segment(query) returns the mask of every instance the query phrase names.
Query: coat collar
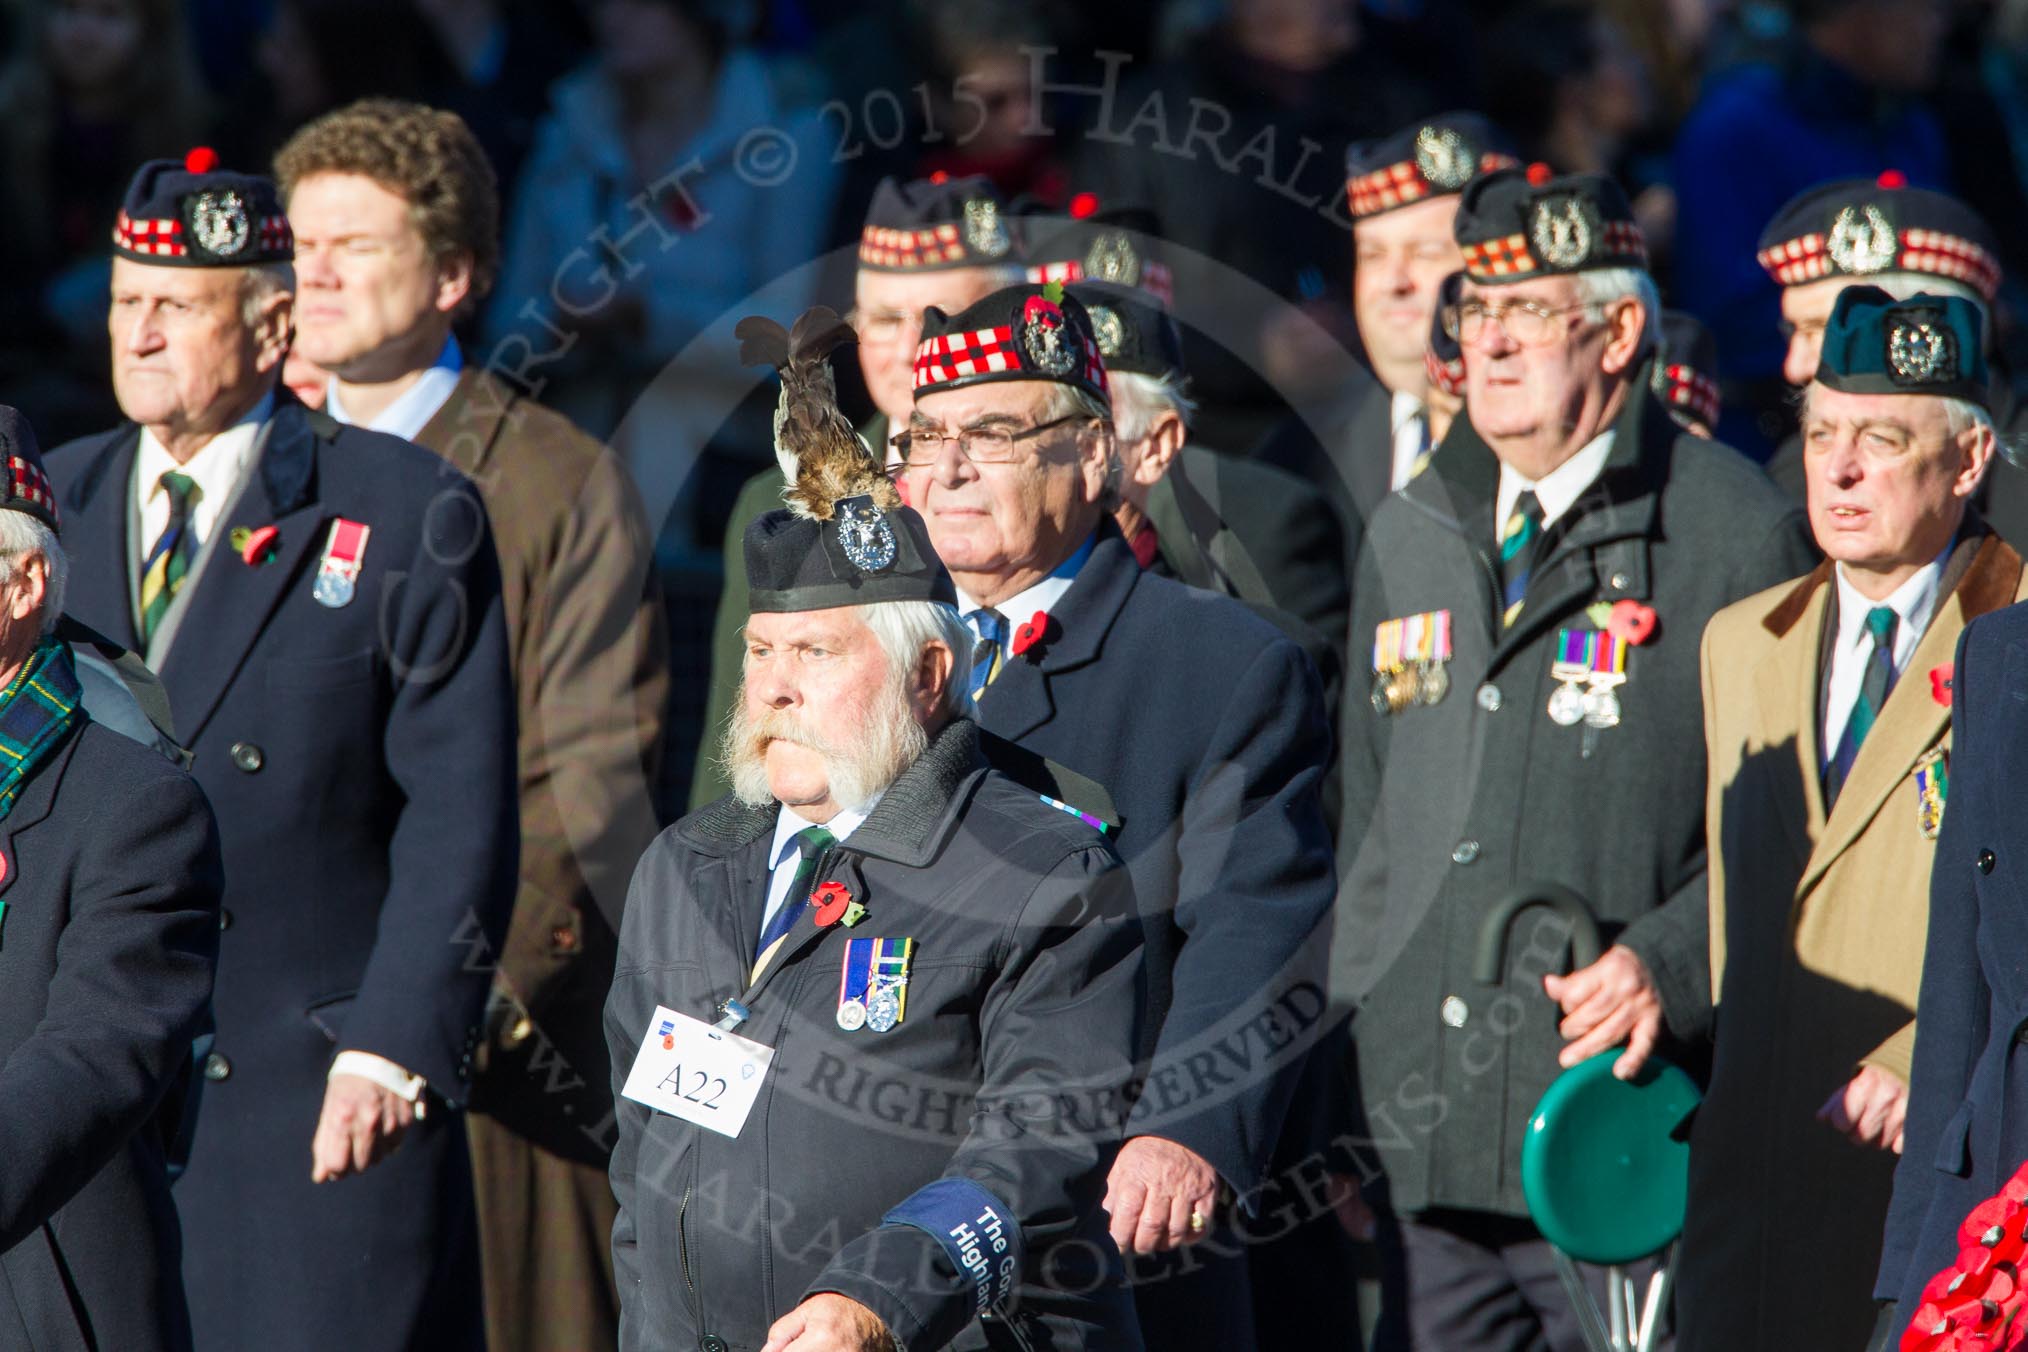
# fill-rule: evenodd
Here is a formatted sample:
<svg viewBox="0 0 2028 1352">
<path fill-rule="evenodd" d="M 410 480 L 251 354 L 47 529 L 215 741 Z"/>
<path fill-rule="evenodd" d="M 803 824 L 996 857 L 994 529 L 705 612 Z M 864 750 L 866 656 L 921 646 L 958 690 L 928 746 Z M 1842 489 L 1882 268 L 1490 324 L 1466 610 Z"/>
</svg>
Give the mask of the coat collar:
<svg viewBox="0 0 2028 1352">
<path fill-rule="evenodd" d="M 1685 434 L 1649 394 L 1648 368 L 1645 364 L 1630 376 L 1627 399 L 1614 423 L 1613 447 L 1600 474 L 1562 519 L 1532 575 L 1526 604 L 1512 628 L 1499 627 L 1493 514 L 1499 486 L 1500 462 L 1464 413 L 1457 418 L 1424 472 L 1400 491 L 1408 503 L 1464 538 L 1481 563 L 1482 615 L 1495 643 L 1489 670 L 1496 671 L 1546 628 L 1565 618 L 1575 606 L 1599 600 L 1646 599 L 1652 595 L 1648 542 L 1653 534 L 1661 491 L 1668 481 L 1677 439 Z"/>
<path fill-rule="evenodd" d="M 476 480 L 491 455 L 503 425 L 513 416 L 512 410 L 519 393 L 481 366 L 466 364 L 449 396 L 416 436 L 416 443 L 437 452 L 464 474 Z"/>
<path fill-rule="evenodd" d="M 1010 658 L 980 700 L 985 717 L 999 737 L 1017 742 L 1054 717 L 1052 679 L 1098 660 L 1112 627 L 1142 577 L 1142 570 L 1114 522 L 1108 516 L 1100 525 L 1093 550 L 1070 587 L 1051 613 L 1055 635 L 1038 656 Z"/>
</svg>

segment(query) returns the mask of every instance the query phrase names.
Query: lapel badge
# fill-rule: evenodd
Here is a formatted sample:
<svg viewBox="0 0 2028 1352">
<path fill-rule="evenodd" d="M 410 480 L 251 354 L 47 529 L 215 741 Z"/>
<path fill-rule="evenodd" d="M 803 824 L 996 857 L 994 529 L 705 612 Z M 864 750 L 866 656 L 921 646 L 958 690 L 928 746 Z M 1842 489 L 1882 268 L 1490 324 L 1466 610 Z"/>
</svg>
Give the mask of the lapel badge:
<svg viewBox="0 0 2028 1352">
<path fill-rule="evenodd" d="M 255 528 L 241 526 L 232 528 L 228 538 L 230 546 L 247 566 L 260 566 L 273 561 L 278 549 L 280 529 L 272 524 Z"/>
<path fill-rule="evenodd" d="M 862 494 L 840 500 L 835 506 L 839 543 L 849 562 L 862 572 L 873 573 L 883 571 L 894 563 L 898 548 L 895 534 L 885 515 L 869 495 Z"/>
<path fill-rule="evenodd" d="M 353 600 L 370 529 L 366 524 L 339 518 L 333 524 L 313 585 L 313 598 L 327 608 L 341 608 Z"/>
<path fill-rule="evenodd" d="M 1913 775 L 1917 791 L 1918 826 L 1922 839 L 1933 840 L 1939 837 L 1948 790 L 1948 753 L 1939 747 L 1917 765 Z"/>
<path fill-rule="evenodd" d="M 827 880 L 816 887 L 810 897 L 810 903 L 814 911 L 814 924 L 820 929 L 827 928 L 840 922 L 845 916 L 849 908 L 856 904 L 845 884 L 836 880 Z"/>
<path fill-rule="evenodd" d="M 1931 685 L 1931 695 L 1934 702 L 1945 708 L 1951 707 L 1953 702 L 1954 662 L 1937 665 L 1928 672 Z"/>
<path fill-rule="evenodd" d="M 1375 679 L 1370 701 L 1375 711 L 1383 715 L 1397 714 L 1416 704 L 1431 707 L 1442 701 L 1451 687 L 1448 664 L 1452 656 L 1452 612 L 1444 610 L 1384 621 L 1376 627 L 1372 662 Z"/>
</svg>

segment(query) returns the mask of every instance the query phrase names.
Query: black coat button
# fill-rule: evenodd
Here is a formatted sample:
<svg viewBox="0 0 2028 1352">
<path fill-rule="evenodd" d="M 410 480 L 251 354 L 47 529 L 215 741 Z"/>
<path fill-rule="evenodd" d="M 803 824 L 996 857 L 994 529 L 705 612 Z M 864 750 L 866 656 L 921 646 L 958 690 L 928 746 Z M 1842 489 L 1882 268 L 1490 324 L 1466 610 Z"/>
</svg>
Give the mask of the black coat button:
<svg viewBox="0 0 2028 1352">
<path fill-rule="evenodd" d="M 256 773 L 264 767 L 264 754 L 261 748 L 255 744 L 244 742 L 236 742 L 230 747 L 229 754 L 234 765 L 243 772 Z"/>
<path fill-rule="evenodd" d="M 204 1077 L 209 1081 L 220 1082 L 228 1079 L 232 1073 L 231 1062 L 222 1054 L 214 1051 L 207 1055 L 203 1068 Z"/>
<path fill-rule="evenodd" d="M 705 1334 L 699 1340 L 698 1345 L 700 1352 L 728 1352 L 728 1345 L 724 1339 L 714 1334 Z"/>
<path fill-rule="evenodd" d="M 221 908 L 219 919 L 219 927 L 221 931 L 228 930 L 231 926 L 233 922 L 233 916 L 229 909 Z"/>
<path fill-rule="evenodd" d="M 1994 869 L 1996 862 L 1996 857 L 1991 850 L 1980 850 L 1976 860 L 1976 865 L 1981 874 L 1990 874 Z"/>
</svg>

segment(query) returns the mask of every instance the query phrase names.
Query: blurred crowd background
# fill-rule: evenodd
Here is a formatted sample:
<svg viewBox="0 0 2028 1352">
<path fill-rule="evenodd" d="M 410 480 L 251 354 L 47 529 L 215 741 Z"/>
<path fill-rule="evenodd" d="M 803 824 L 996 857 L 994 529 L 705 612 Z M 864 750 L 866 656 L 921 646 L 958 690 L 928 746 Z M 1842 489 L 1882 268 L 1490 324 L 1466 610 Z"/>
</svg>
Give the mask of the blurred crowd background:
<svg viewBox="0 0 2028 1352">
<path fill-rule="evenodd" d="M 107 372 L 108 227 L 136 164 L 210 143 L 229 167 L 265 170 L 276 147 L 309 118 L 370 93 L 417 99 L 459 111 L 492 153 L 507 210 L 501 282 L 463 335 L 470 359 L 540 374 L 540 397 L 620 449 L 663 519 L 658 555 L 673 613 L 675 710 L 701 708 L 725 512 L 740 483 L 769 457 L 769 390 L 711 335 L 754 309 L 789 317 L 813 299 L 848 306 L 853 249 L 871 188 L 882 175 L 988 174 L 1004 192 L 1067 207 L 1079 195 L 1155 209 L 1163 239 L 1242 274 L 1281 302 L 1243 334 L 1196 315 L 1191 362 L 1206 443 L 1240 455 L 1291 406 L 1323 395 L 1357 342 L 1348 308 L 1354 256 L 1342 202 L 1346 145 L 1446 109 L 1480 108 L 1555 169 L 1612 171 L 1635 198 L 1666 298 L 1702 317 L 1717 336 L 1728 413 L 1721 437 L 1761 456 L 1787 431 L 1776 293 L 1753 258 L 1760 229 L 1795 191 L 1824 179 L 1890 171 L 1961 196 L 2000 232 L 2009 278 L 2028 278 L 2028 0 L 1557 0 L 1153 0 L 1099 5 L 1071 0 L 8 0 L 0 70 L 1 387 L 51 445 L 118 420 Z M 2002 297 L 2003 347 L 2023 372 L 2019 295 Z M 687 779 L 700 729 L 678 721 L 667 765 Z M 867 412 L 862 390 L 844 390 L 849 413 Z"/>
</svg>

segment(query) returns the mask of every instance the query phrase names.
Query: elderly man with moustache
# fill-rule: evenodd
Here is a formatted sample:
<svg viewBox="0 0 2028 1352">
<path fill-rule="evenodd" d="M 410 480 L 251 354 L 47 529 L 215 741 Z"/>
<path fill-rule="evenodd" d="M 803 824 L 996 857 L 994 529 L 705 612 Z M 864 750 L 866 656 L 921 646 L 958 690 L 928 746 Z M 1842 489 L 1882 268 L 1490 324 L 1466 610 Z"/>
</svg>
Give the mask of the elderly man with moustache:
<svg viewBox="0 0 2028 1352">
<path fill-rule="evenodd" d="M 621 1207 L 613 1238 L 623 1312 L 621 1347 L 837 1352 L 1017 1346 L 1135 1352 L 1143 1345 L 1099 1207 L 1131 1067 L 1143 952 L 1127 877 L 1097 818 L 1083 818 L 992 769 L 967 684 L 971 638 L 928 534 L 832 402 L 823 353 L 850 333 L 826 310 L 770 348 L 764 320 L 742 323 L 749 351 L 783 367 L 784 453 L 796 459 L 787 503 L 747 528 L 744 552 L 750 599 L 741 700 L 723 743 L 734 792 L 668 828 L 636 871 L 606 1023 L 621 1121 L 611 1178 Z"/>
<path fill-rule="evenodd" d="M 1119 848 L 1147 925 L 1153 1003 L 1141 1047 L 1147 1081 L 1108 1186 L 1113 1238 L 1131 1255 L 1142 1326 L 1151 1346 L 1254 1346 L 1244 1259 L 1221 1197 L 1236 1193 L 1246 1207 L 1262 1180 L 1321 1008 L 1319 927 L 1329 915 L 1331 849 L 1317 794 L 1330 744 L 1316 672 L 1297 646 L 1237 602 L 1145 573 L 1110 516 L 1117 470 L 1107 372 L 1083 304 L 1053 285 L 1003 289 L 956 315 L 930 310 L 915 365 L 916 408 L 894 447 L 906 466 L 900 478 L 956 584 L 960 606 L 979 641 L 968 676 L 984 728 L 1103 784 L 1119 807 Z"/>
<path fill-rule="evenodd" d="M 1710 768 L 1707 815 L 1717 1036 L 1711 1088 L 1693 1127 L 1689 1213 L 1682 1252 L 1679 1345 L 1687 1352 L 1755 1346 L 1862 1346 L 1875 1321 L 1869 1298 L 1905 1119 L 1931 875 L 1951 777 L 1950 662 L 1967 623 L 2028 596 L 2022 559 L 1968 508 L 1995 456 L 1978 306 L 1957 296 L 1918 293 L 1898 302 L 1882 289 L 1858 283 L 1837 296 L 1802 410 L 1811 528 L 1828 561 L 1809 575 L 1720 611 L 1703 637 L 1703 685 Z M 1835 1246 L 1816 1242 L 1827 1227 L 1845 1237 Z"/>
<path fill-rule="evenodd" d="M 297 132 L 276 157 L 295 242 L 296 351 L 330 372 L 324 409 L 338 421 L 410 439 L 474 478 L 493 526 L 518 708 L 521 859 L 514 913 L 496 980 L 469 1113 L 490 1349 L 508 1352 L 612 1346 L 618 1331 L 608 1244 L 614 1209 L 607 1177 L 612 1113 L 601 1021 L 628 876 L 658 825 L 649 793 L 661 748 L 667 698 L 667 638 L 645 519 L 619 459 L 558 415 L 465 358 L 452 326 L 490 287 L 498 260 L 498 205 L 492 170 L 478 141 L 457 114 L 393 100 L 366 100 L 323 116 Z"/>
<path fill-rule="evenodd" d="M 337 424 L 277 390 L 294 300 L 289 227 L 271 180 L 225 171 L 203 150 L 138 170 L 114 229 L 109 328 L 116 395 L 131 422 L 52 453 L 50 473 L 71 538 L 70 605 L 82 621 L 145 654 L 159 672 L 194 774 L 218 815 L 227 877 L 204 1110 L 177 1191 L 193 1326 L 198 1347 L 464 1348 L 481 1342 L 469 1161 L 459 1115 L 516 874 L 512 704 L 497 565 L 482 503 L 468 481 L 404 440 Z"/>
<path fill-rule="evenodd" d="M 912 404 L 912 363 L 925 309 L 933 305 L 954 311 L 1019 278 L 1018 242 L 995 189 L 984 177 L 938 177 L 905 182 L 883 178 L 871 199 L 860 239 L 851 318 L 858 334 L 859 369 L 876 411 L 861 430 L 877 453 L 906 419 Z M 735 705 L 743 651 L 739 630 L 747 613 L 742 545 L 745 527 L 780 504 L 784 485 L 780 469 L 772 464 L 744 484 L 726 523 L 724 581 L 713 632 L 712 676 L 699 755 L 691 784 L 690 807 L 699 807 L 722 794 L 727 787 L 716 741 Z"/>
<path fill-rule="evenodd" d="M 1448 323 L 1463 347 L 1467 402 L 1425 471 L 1373 514 L 1354 583 L 1353 644 L 1372 644 L 1372 700 L 1345 704 L 1342 869 L 1332 995 L 1354 1005 L 1357 1106 L 1343 1128 L 1367 1136 L 1361 1173 L 1398 1218 L 1415 1345 L 1452 1351 L 1584 1346 L 1546 1242 L 1530 1226 L 1519 1174 L 1521 1136 L 1538 1099 L 1561 1069 L 1624 1043 L 1615 1071 L 1630 1076 L 1659 1045 L 1703 1037 L 1710 1010 L 1697 642 L 1714 611 L 1809 566 L 1801 518 L 1743 457 L 1679 429 L 1649 387 L 1658 307 L 1641 236 L 1623 192 L 1603 175 L 1553 176 L 1542 166 L 1484 174 L 1465 188 L 1456 221 L 1467 277 Z M 1480 935 L 1519 885 L 1558 882 L 1589 900 L 1611 946 L 1594 964 L 1563 975 L 1564 923 L 1537 911 L 1517 919 L 1508 969 L 1492 987 L 1474 977 Z"/>
</svg>

